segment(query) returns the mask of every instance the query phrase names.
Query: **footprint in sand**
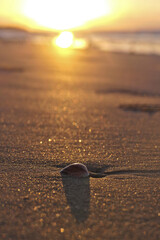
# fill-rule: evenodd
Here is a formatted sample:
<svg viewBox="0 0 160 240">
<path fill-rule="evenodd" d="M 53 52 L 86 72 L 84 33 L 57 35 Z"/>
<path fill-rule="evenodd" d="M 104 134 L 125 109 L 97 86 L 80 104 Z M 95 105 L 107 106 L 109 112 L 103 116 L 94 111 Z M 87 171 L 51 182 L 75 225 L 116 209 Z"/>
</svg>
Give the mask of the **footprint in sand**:
<svg viewBox="0 0 160 240">
<path fill-rule="evenodd" d="M 160 111 L 160 104 L 123 104 L 119 106 L 119 108 L 125 111 L 141 112 L 149 113 L 152 114 Z"/>
<path fill-rule="evenodd" d="M 12 66 L 14 67 L 10 66 L 0 66 L 0 72 L 5 73 L 15 73 L 13 72 L 18 73 L 16 72 L 20 73 L 24 71 L 25 70 L 21 67 L 16 67 Z"/>
<path fill-rule="evenodd" d="M 160 94 L 158 93 L 152 93 L 150 92 L 131 89 L 99 89 L 101 90 L 97 90 L 96 93 L 99 94 L 119 94 L 128 95 L 142 97 L 160 97 Z"/>
</svg>

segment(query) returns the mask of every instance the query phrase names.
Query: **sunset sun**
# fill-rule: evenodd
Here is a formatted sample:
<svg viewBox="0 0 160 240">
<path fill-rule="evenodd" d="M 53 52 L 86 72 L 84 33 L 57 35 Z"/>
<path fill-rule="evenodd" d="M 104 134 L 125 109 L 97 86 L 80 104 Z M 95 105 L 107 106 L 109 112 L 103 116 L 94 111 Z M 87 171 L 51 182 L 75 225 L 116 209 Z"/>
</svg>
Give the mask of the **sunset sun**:
<svg viewBox="0 0 160 240">
<path fill-rule="evenodd" d="M 53 29 L 58 30 L 65 30 L 75 28 L 83 25 L 90 20 L 98 18 L 102 16 L 110 13 L 110 7 L 109 0 L 108 1 L 104 0 L 80 0 L 82 1 L 68 0 L 69 1 L 63 0 L 54 1 L 48 0 L 26 0 L 24 3 L 23 7 L 23 11 L 24 15 L 36 22 L 36 24 L 40 25 L 44 27 Z"/>
</svg>

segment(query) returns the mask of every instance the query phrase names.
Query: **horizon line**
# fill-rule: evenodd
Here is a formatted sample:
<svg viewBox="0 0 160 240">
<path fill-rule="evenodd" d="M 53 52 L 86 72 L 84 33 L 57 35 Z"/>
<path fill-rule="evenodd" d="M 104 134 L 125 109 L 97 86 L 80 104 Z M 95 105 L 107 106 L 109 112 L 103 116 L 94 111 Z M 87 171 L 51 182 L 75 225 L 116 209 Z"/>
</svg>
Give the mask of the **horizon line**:
<svg viewBox="0 0 160 240">
<path fill-rule="evenodd" d="M 160 28 L 150 29 L 133 29 L 135 30 L 126 29 L 118 30 L 120 29 L 115 30 L 103 29 L 83 29 L 63 30 L 57 30 L 46 28 L 37 28 L 33 29 L 29 27 L 14 25 L 0 25 L 0 30 L 4 29 L 7 30 L 16 30 L 30 32 L 50 32 L 57 33 L 65 31 L 76 32 L 95 32 L 114 33 L 135 33 L 152 32 L 160 32 Z"/>
</svg>

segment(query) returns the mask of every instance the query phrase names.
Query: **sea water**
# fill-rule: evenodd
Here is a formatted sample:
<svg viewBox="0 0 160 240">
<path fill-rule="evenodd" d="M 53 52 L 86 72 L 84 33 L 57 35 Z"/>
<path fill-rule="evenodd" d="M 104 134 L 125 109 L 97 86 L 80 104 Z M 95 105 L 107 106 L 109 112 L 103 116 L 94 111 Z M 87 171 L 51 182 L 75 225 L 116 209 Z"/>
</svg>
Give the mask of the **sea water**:
<svg viewBox="0 0 160 240">
<path fill-rule="evenodd" d="M 160 31 L 158 32 L 93 32 L 81 33 L 75 34 L 75 38 L 79 45 L 73 45 L 73 48 L 98 49 L 96 50 L 111 52 L 115 52 L 131 54 L 151 54 L 160 55 Z M 28 32 L 23 30 L 11 29 L 0 29 L 0 41 L 7 42 L 22 42 L 40 44 L 53 44 L 53 40 L 57 35 L 57 33 L 51 32 L 41 32 L 37 33 L 33 32 Z M 82 40 L 83 44 L 79 44 Z"/>
<path fill-rule="evenodd" d="M 128 53 L 141 54 L 156 54 L 160 55 L 160 32 L 131 32 L 133 33 L 125 32 L 114 33 L 98 32 L 100 33 L 95 33 L 91 34 L 91 38 L 94 43 L 99 49 L 103 51 L 118 52 Z"/>
</svg>

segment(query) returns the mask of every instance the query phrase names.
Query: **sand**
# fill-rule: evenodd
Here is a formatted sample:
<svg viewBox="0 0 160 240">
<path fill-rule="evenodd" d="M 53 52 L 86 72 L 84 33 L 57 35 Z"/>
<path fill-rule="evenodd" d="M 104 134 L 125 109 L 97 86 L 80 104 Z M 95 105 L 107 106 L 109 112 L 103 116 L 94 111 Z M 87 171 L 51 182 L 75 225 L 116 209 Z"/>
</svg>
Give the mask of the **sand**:
<svg viewBox="0 0 160 240">
<path fill-rule="evenodd" d="M 43 239 L 62 240 L 82 239 L 109 240 L 130 239 L 141 240 L 158 240 L 160 235 L 160 191 L 160 70 L 160 57 L 156 56 L 128 55 L 123 54 L 105 53 L 94 50 L 61 51 L 49 46 L 14 43 L 0 43 L 0 182 L 0 239 L 27 240 L 39 240 Z M 75 162 L 80 162 L 86 165 L 90 171 L 107 173 L 105 178 L 85 178 L 81 179 L 62 177 L 59 172 L 66 165 Z"/>
</svg>

